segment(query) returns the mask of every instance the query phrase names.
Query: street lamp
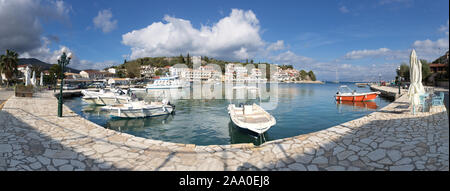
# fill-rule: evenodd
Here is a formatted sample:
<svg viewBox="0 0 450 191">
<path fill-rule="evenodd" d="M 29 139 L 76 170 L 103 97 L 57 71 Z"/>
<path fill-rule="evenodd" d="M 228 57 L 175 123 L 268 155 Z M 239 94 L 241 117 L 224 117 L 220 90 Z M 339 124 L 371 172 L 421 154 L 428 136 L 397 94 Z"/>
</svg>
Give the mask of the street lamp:
<svg viewBox="0 0 450 191">
<path fill-rule="evenodd" d="M 400 71 L 401 67 L 399 66 L 398 65 L 397 72 L 397 78 L 398 92 L 399 96 L 401 93 L 401 80 Z"/>
<path fill-rule="evenodd" d="M 62 55 L 58 57 L 58 64 L 61 68 L 61 72 L 60 77 L 61 78 L 60 91 L 58 102 L 58 117 L 62 117 L 62 113 L 63 97 L 62 92 L 63 94 L 63 90 L 64 80 L 63 82 L 64 76 L 64 70 L 65 66 L 69 64 L 72 57 L 72 53 L 69 53 L 67 56 L 65 52 L 64 51 Z"/>
<path fill-rule="evenodd" d="M 381 74 L 379 74 L 379 81 L 381 87 Z"/>
</svg>

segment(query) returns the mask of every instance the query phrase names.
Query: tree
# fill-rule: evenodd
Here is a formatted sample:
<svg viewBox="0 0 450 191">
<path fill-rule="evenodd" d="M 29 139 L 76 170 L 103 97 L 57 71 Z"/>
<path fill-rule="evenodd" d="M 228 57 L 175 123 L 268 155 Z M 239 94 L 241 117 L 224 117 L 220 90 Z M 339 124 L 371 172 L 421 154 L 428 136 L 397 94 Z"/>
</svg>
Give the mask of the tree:
<svg viewBox="0 0 450 191">
<path fill-rule="evenodd" d="M 431 77 L 432 72 L 431 74 L 430 66 L 428 62 L 429 61 L 427 61 L 423 59 L 420 60 L 420 61 L 422 64 L 422 81 L 426 81 L 426 80 L 430 75 Z"/>
<path fill-rule="evenodd" d="M 160 70 L 156 70 L 155 73 L 156 76 L 158 76 L 162 75 L 162 72 Z"/>
<path fill-rule="evenodd" d="M 57 80 L 61 75 L 65 75 L 63 74 L 62 74 L 61 67 L 57 64 L 53 64 L 49 69 L 49 75 L 48 77 L 44 77 L 44 80 L 46 84 L 56 84 Z M 63 76 L 64 78 L 66 77 L 64 76 Z"/>
<path fill-rule="evenodd" d="M 250 62 L 252 65 L 254 62 L 252 58 Z"/>
<path fill-rule="evenodd" d="M 186 64 L 188 68 L 192 68 L 191 58 L 190 57 L 189 52 L 186 57 Z"/>
<path fill-rule="evenodd" d="M 309 74 L 304 70 L 301 70 L 300 72 L 300 76 L 302 80 L 305 80 L 307 75 Z"/>
<path fill-rule="evenodd" d="M 206 56 L 204 56 L 203 59 L 206 63 L 209 63 L 210 62 L 208 57 Z"/>
<path fill-rule="evenodd" d="M 18 73 L 17 65 L 18 63 L 18 54 L 15 52 L 7 49 L 5 55 L 1 55 L 0 58 L 0 75 L 3 73 L 5 76 L 7 81 L 8 87 L 13 77 L 15 77 Z"/>
<path fill-rule="evenodd" d="M 400 65 L 400 69 L 401 70 L 397 71 L 397 73 L 399 76 L 404 78 L 406 80 L 404 81 L 409 81 L 410 74 L 409 69 L 410 71 L 409 65 L 405 64 L 407 63 L 403 63 Z"/>
<path fill-rule="evenodd" d="M 179 59 L 179 63 L 185 63 L 184 58 L 182 54 L 180 54 Z"/>
<path fill-rule="evenodd" d="M 132 78 L 140 77 L 140 66 L 141 66 L 139 62 L 128 62 L 125 66 L 127 73 L 127 77 Z"/>
<path fill-rule="evenodd" d="M 310 71 L 309 70 L 308 75 L 312 81 L 316 81 L 316 78 L 314 73 L 312 72 L 314 71 Z"/>
</svg>

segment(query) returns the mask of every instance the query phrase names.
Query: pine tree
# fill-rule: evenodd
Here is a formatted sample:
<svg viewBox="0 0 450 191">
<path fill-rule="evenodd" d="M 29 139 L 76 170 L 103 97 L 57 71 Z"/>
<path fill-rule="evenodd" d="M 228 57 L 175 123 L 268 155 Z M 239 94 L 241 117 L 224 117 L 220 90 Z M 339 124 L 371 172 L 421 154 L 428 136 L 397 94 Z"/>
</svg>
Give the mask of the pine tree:
<svg viewBox="0 0 450 191">
<path fill-rule="evenodd" d="M 180 54 L 179 59 L 179 63 L 185 63 L 184 58 L 182 54 Z"/>
</svg>

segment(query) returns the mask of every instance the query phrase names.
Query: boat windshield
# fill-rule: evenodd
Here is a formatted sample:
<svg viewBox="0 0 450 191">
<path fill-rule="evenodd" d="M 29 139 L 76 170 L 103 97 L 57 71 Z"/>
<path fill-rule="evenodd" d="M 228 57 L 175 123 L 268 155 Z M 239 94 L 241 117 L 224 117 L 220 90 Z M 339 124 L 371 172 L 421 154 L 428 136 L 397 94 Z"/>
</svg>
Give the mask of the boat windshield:
<svg viewBox="0 0 450 191">
<path fill-rule="evenodd" d="M 339 88 L 339 92 L 344 93 L 350 93 L 355 92 L 355 91 L 351 89 L 347 86 L 340 86 Z"/>
</svg>

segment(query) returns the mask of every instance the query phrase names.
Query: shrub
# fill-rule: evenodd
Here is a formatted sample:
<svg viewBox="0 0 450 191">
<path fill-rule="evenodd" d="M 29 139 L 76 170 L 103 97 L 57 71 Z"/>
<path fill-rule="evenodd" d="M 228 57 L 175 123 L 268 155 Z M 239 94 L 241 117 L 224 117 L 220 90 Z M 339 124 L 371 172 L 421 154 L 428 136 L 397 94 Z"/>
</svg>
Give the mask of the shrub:
<svg viewBox="0 0 450 191">
<path fill-rule="evenodd" d="M 31 85 L 26 86 L 22 84 L 19 85 L 18 84 L 15 88 L 15 91 L 18 92 L 23 92 L 32 93 L 33 91 L 33 86 Z"/>
</svg>

